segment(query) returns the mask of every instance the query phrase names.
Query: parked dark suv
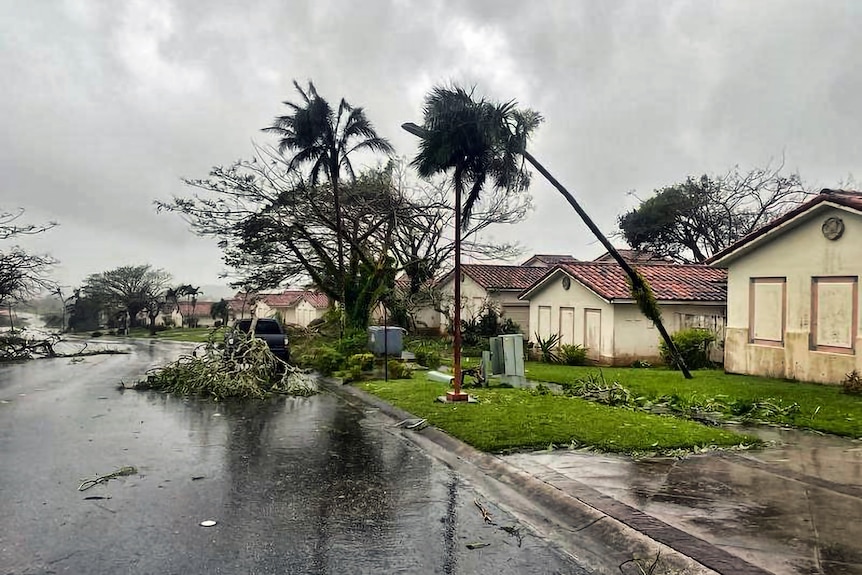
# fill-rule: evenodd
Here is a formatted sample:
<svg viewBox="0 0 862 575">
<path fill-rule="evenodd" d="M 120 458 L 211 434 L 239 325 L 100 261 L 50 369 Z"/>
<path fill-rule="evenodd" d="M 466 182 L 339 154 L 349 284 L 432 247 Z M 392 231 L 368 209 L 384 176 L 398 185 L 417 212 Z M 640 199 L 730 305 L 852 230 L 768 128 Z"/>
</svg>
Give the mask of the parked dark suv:
<svg viewBox="0 0 862 575">
<path fill-rule="evenodd" d="M 258 338 L 264 340 L 269 348 L 275 356 L 288 363 L 290 359 L 290 351 L 288 338 L 285 334 L 280 324 L 277 320 L 269 318 L 261 318 L 257 320 L 254 335 Z M 253 319 L 243 319 L 236 322 L 232 328 L 249 334 Z M 234 343 L 233 338 L 229 332 L 226 342 L 227 348 L 229 351 Z"/>
</svg>

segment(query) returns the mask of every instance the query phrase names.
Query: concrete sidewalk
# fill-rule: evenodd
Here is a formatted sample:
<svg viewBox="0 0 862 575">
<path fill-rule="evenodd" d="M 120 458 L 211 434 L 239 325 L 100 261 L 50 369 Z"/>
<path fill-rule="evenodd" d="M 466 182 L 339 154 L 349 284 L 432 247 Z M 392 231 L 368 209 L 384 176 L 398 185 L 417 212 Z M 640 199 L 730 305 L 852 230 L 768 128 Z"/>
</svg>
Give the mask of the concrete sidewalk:
<svg viewBox="0 0 862 575">
<path fill-rule="evenodd" d="M 681 459 L 657 458 L 634 460 L 626 457 L 562 451 L 511 455 L 504 460 L 572 496 L 592 503 L 597 509 L 628 524 L 641 512 L 676 531 L 647 525 L 646 534 L 696 560 L 710 548 L 723 550 L 753 566 L 774 574 L 862 574 L 862 445 L 857 441 L 797 431 L 766 429 L 756 431 L 778 445 L 751 452 L 702 454 Z"/>
<path fill-rule="evenodd" d="M 600 573 L 638 573 L 638 568 L 628 571 L 617 568 L 626 558 L 641 557 L 641 566 L 648 566 L 648 558 L 661 552 L 663 567 L 658 573 L 787 574 L 862 574 L 862 442 L 791 430 L 768 428 L 753 429 L 772 446 L 758 451 L 709 453 L 682 458 L 651 458 L 636 460 L 626 457 L 571 451 L 546 451 L 498 457 L 480 452 L 432 427 L 417 432 L 403 431 L 403 435 L 462 473 L 544 537 L 549 538 Z M 334 386 L 334 391 L 357 398 L 394 418 L 403 419 L 413 416 L 351 386 Z"/>
</svg>

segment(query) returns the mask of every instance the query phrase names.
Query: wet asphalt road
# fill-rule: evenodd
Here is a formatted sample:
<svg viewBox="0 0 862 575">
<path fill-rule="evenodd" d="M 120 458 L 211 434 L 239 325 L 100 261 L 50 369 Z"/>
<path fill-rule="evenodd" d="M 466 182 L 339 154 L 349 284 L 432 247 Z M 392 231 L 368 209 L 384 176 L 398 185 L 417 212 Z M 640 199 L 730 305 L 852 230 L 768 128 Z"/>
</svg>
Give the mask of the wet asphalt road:
<svg viewBox="0 0 862 575">
<path fill-rule="evenodd" d="M 118 380 L 132 381 L 150 367 L 177 355 L 179 345 L 143 342 L 133 345 L 131 355 L 92 356 L 78 363 L 64 358 L 0 366 L 0 574 L 78 573 L 412 573 L 572 574 L 585 572 L 568 557 L 519 527 L 515 520 L 476 493 L 452 471 L 391 431 L 391 422 L 374 411 L 349 405 L 333 395 L 226 404 L 116 389 Z M 81 480 L 113 471 L 122 466 L 135 466 L 138 472 L 79 493 Z M 491 513 L 498 526 L 486 525 L 474 502 L 477 498 Z M 200 527 L 200 521 L 216 520 L 215 527 Z M 490 544 L 471 551 L 466 544 Z"/>
</svg>

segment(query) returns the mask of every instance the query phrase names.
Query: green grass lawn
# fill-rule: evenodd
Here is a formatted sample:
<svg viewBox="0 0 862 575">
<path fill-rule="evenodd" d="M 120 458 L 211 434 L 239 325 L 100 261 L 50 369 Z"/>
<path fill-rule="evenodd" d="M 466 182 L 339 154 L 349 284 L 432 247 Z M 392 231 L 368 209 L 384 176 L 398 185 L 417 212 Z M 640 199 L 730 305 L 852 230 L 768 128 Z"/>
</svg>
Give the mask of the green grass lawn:
<svg viewBox="0 0 862 575">
<path fill-rule="evenodd" d="M 755 438 L 677 418 L 606 406 L 574 398 L 550 395 L 537 395 L 529 390 L 500 388 L 469 390 L 480 400 L 479 404 L 444 404 L 433 401 L 436 397 L 445 394 L 446 384 L 428 381 L 421 372 L 408 380 L 373 381 L 357 384 L 363 389 L 419 417 L 425 418 L 433 425 L 481 450 L 495 452 L 556 446 L 590 446 L 603 451 L 627 453 L 666 452 L 679 449 L 688 450 L 709 446 L 730 446 L 758 443 Z"/>
<path fill-rule="evenodd" d="M 862 437 L 862 396 L 844 394 L 839 386 L 831 386 L 769 378 L 726 374 L 719 370 L 700 370 L 693 372 L 693 380 L 685 380 L 680 372 L 659 368 L 642 369 L 609 367 L 576 367 L 527 362 L 527 379 L 564 384 L 601 372 L 608 383 L 615 381 L 627 388 L 635 395 L 652 399 L 664 396 L 676 396 L 686 405 L 702 405 L 711 398 L 716 398 L 725 403 L 738 402 L 754 402 L 768 400 L 781 405 L 799 404 L 799 411 L 785 418 L 776 418 L 775 422 L 847 436 Z"/>
<path fill-rule="evenodd" d="M 172 328 L 161 332 L 157 332 L 155 336 L 151 336 L 148 330 L 144 328 L 135 328 L 131 330 L 128 337 L 137 338 L 150 338 L 175 341 L 188 342 L 198 342 L 202 343 L 208 341 L 212 332 L 212 328 L 202 327 L 196 328 Z M 215 336 L 215 342 L 221 342 L 223 337 L 224 329 L 219 327 Z"/>
</svg>

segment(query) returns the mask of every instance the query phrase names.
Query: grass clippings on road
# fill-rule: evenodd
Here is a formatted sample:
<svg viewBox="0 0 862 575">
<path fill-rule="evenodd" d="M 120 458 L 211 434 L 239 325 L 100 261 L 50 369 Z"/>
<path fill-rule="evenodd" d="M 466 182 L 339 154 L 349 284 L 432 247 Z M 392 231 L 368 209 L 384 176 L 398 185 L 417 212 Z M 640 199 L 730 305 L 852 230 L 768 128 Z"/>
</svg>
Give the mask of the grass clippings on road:
<svg viewBox="0 0 862 575">
<path fill-rule="evenodd" d="M 862 437 L 862 396 L 844 394 L 840 386 L 806 383 L 781 379 L 729 374 L 719 370 L 700 370 L 693 372 L 694 378 L 686 381 L 679 372 L 662 368 L 576 367 L 529 362 L 526 367 L 528 379 L 565 385 L 600 374 L 607 383 L 618 382 L 633 394 L 654 401 L 662 397 L 669 399 L 686 408 L 705 406 L 714 401 L 730 406 L 732 411 L 741 411 L 760 402 L 787 408 L 798 403 L 798 409 L 775 412 L 762 418 L 770 422 L 852 437 Z"/>
<path fill-rule="evenodd" d="M 359 387 L 419 417 L 427 419 L 429 423 L 483 451 L 497 452 L 554 447 L 590 447 L 601 451 L 638 454 L 757 444 L 758 440 L 751 436 L 676 418 L 605 406 L 580 399 L 547 394 L 538 394 L 526 389 L 498 388 L 468 390 L 480 400 L 478 404 L 443 404 L 435 401 L 436 397 L 443 395 L 447 388 L 446 384 L 429 381 L 419 373 L 413 379 L 384 381 L 378 380 L 362 383 Z"/>
</svg>

